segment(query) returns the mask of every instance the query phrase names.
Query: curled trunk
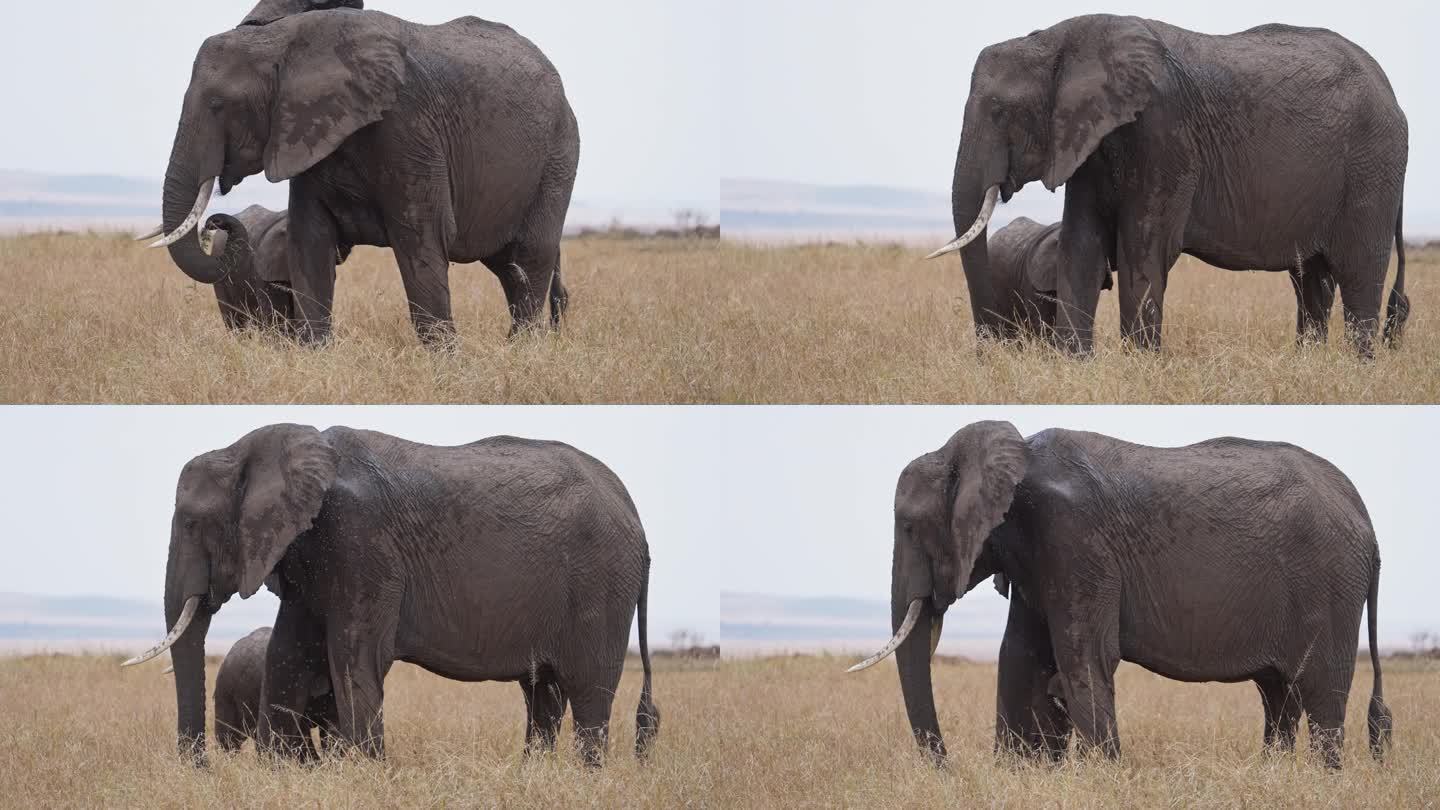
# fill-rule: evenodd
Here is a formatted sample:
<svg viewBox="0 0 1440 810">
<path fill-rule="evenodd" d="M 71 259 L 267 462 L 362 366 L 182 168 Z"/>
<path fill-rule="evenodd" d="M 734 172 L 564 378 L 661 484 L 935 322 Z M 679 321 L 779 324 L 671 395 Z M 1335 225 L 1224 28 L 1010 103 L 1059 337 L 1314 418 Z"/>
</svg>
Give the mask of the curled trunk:
<svg viewBox="0 0 1440 810">
<path fill-rule="evenodd" d="M 192 136 L 186 124 L 189 108 L 187 103 L 165 175 L 162 203 L 162 221 L 165 234 L 170 234 L 183 223 L 196 203 L 198 191 L 203 183 L 219 174 L 223 158 L 211 154 L 215 149 L 204 146 L 200 137 Z M 202 283 L 212 284 L 224 277 L 224 268 L 217 259 L 203 252 L 196 234 L 187 234 L 168 247 L 172 260 L 189 277 Z"/>
</svg>

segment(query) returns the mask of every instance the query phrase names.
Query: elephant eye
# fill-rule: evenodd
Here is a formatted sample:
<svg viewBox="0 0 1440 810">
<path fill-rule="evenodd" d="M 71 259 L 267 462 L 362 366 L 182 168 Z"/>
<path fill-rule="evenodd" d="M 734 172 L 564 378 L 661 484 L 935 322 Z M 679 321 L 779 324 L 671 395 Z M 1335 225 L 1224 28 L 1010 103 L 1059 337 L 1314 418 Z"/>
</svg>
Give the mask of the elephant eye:
<svg viewBox="0 0 1440 810">
<path fill-rule="evenodd" d="M 224 100 L 217 97 L 209 99 L 208 106 L 213 111 L 218 111 L 224 107 Z"/>
</svg>

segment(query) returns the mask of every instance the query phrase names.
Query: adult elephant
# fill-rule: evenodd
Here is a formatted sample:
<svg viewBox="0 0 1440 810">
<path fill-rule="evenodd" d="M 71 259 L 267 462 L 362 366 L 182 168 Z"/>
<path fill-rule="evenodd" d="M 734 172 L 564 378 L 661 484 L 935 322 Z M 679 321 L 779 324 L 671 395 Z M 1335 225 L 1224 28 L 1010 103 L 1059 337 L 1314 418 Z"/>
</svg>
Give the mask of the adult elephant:
<svg viewBox="0 0 1440 810">
<path fill-rule="evenodd" d="M 552 749 L 567 702 L 572 708 L 578 744 L 587 764 L 599 765 L 607 743 L 610 709 L 624 664 L 632 616 L 636 615 L 644 676 L 637 716 L 636 755 L 644 756 L 658 729 L 647 640 L 648 545 L 634 504 L 616 476 L 596 459 L 562 443 L 496 437 L 457 447 L 426 446 L 370 431 L 281 424 L 260 428 L 230 446 L 195 457 L 182 469 L 177 489 L 164 596 L 167 636 L 160 644 L 125 664 L 139 663 L 171 648 L 178 706 L 178 748 L 202 762 L 205 746 L 204 641 L 211 617 L 234 593 L 248 599 L 264 584 L 281 598 L 265 662 L 256 747 L 309 759 L 316 754 L 299 721 L 317 678 L 328 677 L 334 688 L 337 742 L 379 757 L 384 751 L 382 708 L 384 678 L 394 660 L 408 661 L 450 679 L 519 681 L 527 705 L 526 748 Z"/>
<path fill-rule="evenodd" d="M 1265 744 L 1291 750 L 1302 709 L 1309 717 L 1312 741 L 1330 767 L 1338 768 L 1361 614 L 1368 604 L 1373 690 L 1368 712 L 1370 747 L 1378 759 L 1389 744 L 1392 720 L 1385 704 L 1376 641 L 1379 551 L 1367 511 L 1351 482 L 1331 464 L 1293 445 L 1223 437 L 1180 448 L 1146 447 L 1091 433 L 1052 429 L 1024 439 L 1009 422 L 979 422 L 959 430 L 945 445 L 912 461 L 901 474 L 896 488 L 892 582 L 893 638 L 879 653 L 851 669 L 864 669 L 896 650 L 903 697 L 915 740 L 937 760 L 946 756 L 931 689 L 930 661 L 947 607 L 992 574 L 1011 602 L 998 669 L 996 750 L 1061 756 L 1073 727 L 1081 744 L 1118 757 L 1120 748 L 1115 719 L 1114 672 L 1122 659 L 1178 681 L 1256 682 L 1263 702 Z"/>
<path fill-rule="evenodd" d="M 1047 336 L 1054 333 L 1056 307 L 1056 271 L 1058 260 L 1060 222 L 1045 226 L 1021 215 L 996 231 L 990 242 L 989 283 L 997 306 L 989 312 L 996 316 L 993 335 L 1004 340 L 1017 340 L 1024 334 Z M 1108 267 L 1102 276 L 1101 290 L 1112 289 L 1111 275 Z"/>
<path fill-rule="evenodd" d="M 1073 351 L 1090 352 L 1101 272 L 1108 261 L 1118 274 L 1122 333 L 1143 347 L 1159 348 L 1167 273 L 1182 251 L 1227 270 L 1295 271 L 1302 284 L 1299 327 L 1323 339 L 1335 286 L 1341 292 L 1349 332 L 1360 355 L 1371 357 L 1392 238 L 1400 259 L 1387 313 L 1385 340 L 1398 343 L 1410 307 L 1405 295 L 1401 203 L 1408 149 L 1408 123 L 1380 66 L 1356 44 L 1325 30 L 1271 24 L 1228 36 L 1203 35 L 1141 18 L 1090 14 L 983 49 L 974 66 L 952 185 L 953 220 L 959 236 L 930 257 L 961 250 L 976 328 L 983 335 L 996 330 L 998 304 L 989 276 L 986 226 L 996 203 L 1037 179 L 1051 190 L 1066 186 L 1057 278 L 1058 338 Z"/>
<path fill-rule="evenodd" d="M 264 24 L 244 25 L 210 38 L 199 48 L 164 183 L 162 238 L 177 266 L 197 281 L 214 284 L 224 278 L 225 267 L 188 235 L 201 220 L 217 180 L 222 194 L 262 169 L 270 182 L 289 180 L 289 265 L 297 334 L 306 342 L 323 341 L 330 333 L 337 244 L 393 247 L 400 269 L 413 324 L 424 342 L 440 342 L 453 331 L 448 280 L 449 263 L 481 261 L 500 277 L 512 317 L 511 334 L 537 323 L 548 291 L 556 323 L 566 303 L 563 288 L 550 282 L 559 272 L 561 235 L 578 164 L 579 132 L 556 69 L 532 43 L 506 26 L 469 17 L 434 26 L 414 24 L 379 12 L 341 8 L 290 15 Z"/>
</svg>

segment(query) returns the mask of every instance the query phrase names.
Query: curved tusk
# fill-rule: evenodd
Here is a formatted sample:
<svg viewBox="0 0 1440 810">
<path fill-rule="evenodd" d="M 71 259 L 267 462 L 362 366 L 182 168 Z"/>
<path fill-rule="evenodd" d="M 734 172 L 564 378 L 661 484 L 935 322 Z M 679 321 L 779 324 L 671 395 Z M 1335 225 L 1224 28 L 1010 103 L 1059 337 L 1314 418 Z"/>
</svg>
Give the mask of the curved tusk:
<svg viewBox="0 0 1440 810">
<path fill-rule="evenodd" d="M 943 615 L 932 619 L 931 626 L 930 651 L 930 656 L 933 660 L 941 638 L 943 623 Z"/>
<path fill-rule="evenodd" d="M 198 231 L 198 239 L 202 250 L 205 254 L 213 256 L 214 236 L 217 229 L 203 228 Z"/>
<path fill-rule="evenodd" d="M 140 655 L 123 662 L 121 666 L 126 667 L 145 662 L 157 656 L 172 646 L 183 634 L 193 618 L 199 604 L 200 596 L 191 596 L 186 600 L 181 613 L 174 627 L 163 641 Z"/>
<path fill-rule="evenodd" d="M 155 248 L 168 246 L 178 241 L 193 229 L 203 215 L 213 192 L 216 178 L 212 177 L 200 185 L 195 203 L 190 213 L 174 231 L 150 244 L 149 247 Z"/>
<path fill-rule="evenodd" d="M 846 673 L 853 673 L 870 667 L 887 657 L 892 653 L 903 643 L 915 626 L 922 608 L 922 599 L 915 599 L 910 604 L 903 622 L 892 638 L 882 649 L 872 656 L 848 669 Z"/>
<path fill-rule="evenodd" d="M 998 199 L 1000 189 L 998 185 L 992 185 L 987 191 L 980 212 L 975 221 L 967 231 L 946 245 L 925 257 L 928 260 L 959 250 L 975 239 L 986 228 L 991 217 Z"/>
<path fill-rule="evenodd" d="M 134 237 L 134 241 L 141 242 L 153 239 L 164 234 L 164 224 L 157 226 L 152 230 L 142 235 Z"/>
<path fill-rule="evenodd" d="M 162 675 L 166 674 L 170 674 L 174 672 L 174 667 L 173 663 L 167 665 L 161 672 Z"/>
</svg>

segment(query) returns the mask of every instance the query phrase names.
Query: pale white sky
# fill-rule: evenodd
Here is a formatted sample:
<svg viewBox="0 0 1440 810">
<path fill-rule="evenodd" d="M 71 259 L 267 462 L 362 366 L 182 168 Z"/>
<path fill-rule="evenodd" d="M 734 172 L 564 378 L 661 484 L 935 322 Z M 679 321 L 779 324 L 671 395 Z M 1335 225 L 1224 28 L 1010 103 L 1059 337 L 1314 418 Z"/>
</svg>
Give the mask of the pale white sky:
<svg viewBox="0 0 1440 810">
<path fill-rule="evenodd" d="M 637 505 L 652 553 L 649 612 L 652 643 L 665 645 L 672 629 L 699 631 L 712 643 L 718 641 L 718 589 L 715 558 L 721 550 L 708 526 L 716 505 L 705 460 L 720 450 L 717 437 L 698 428 L 682 408 L 602 407 L 140 407 L 0 407 L 0 492 L 5 493 L 6 527 L 0 542 L 7 559 L 0 569 L 0 591 L 50 595 L 98 595 L 161 600 L 176 482 L 182 465 L 197 454 L 229 445 L 253 428 L 278 422 L 310 424 L 322 429 L 337 424 L 376 430 L 429 444 L 459 444 L 498 434 L 565 441 L 598 458 L 619 476 Z M 251 601 L 279 603 L 263 588 Z"/>
<path fill-rule="evenodd" d="M 722 95 L 728 133 L 721 171 L 723 177 L 775 179 L 824 184 L 874 184 L 948 192 L 973 65 L 981 48 L 1081 14 L 1102 12 L 1145 16 L 1206 33 L 1231 33 L 1272 21 L 1330 28 L 1363 46 L 1385 69 L 1411 125 L 1406 218 L 1440 236 L 1440 201 L 1433 192 L 1440 182 L 1440 155 L 1431 147 L 1440 141 L 1440 110 L 1432 86 L 1440 71 L 1440 53 L 1433 41 L 1440 24 L 1440 5 L 1426 0 L 1370 0 L 1353 4 L 1306 0 L 1114 0 L 1104 4 L 1046 0 L 1017 3 L 983 3 L 930 0 L 878 3 L 863 0 L 733 0 L 716 20 L 727 46 Z M 1020 192 L 1026 196 L 1049 195 L 1037 182 Z"/>
<path fill-rule="evenodd" d="M 721 137 L 712 125 L 716 45 L 706 34 L 712 13 L 704 6 L 659 0 L 624 0 L 602 3 L 514 0 L 370 0 L 366 6 L 424 23 L 437 23 L 468 14 L 507 23 L 537 44 L 558 67 L 581 128 L 582 154 L 575 195 L 577 200 L 672 203 L 715 200 L 718 191 L 714 158 Z M 101 173 L 146 177 L 163 175 L 195 53 L 205 37 L 235 26 L 254 5 L 254 0 L 76 0 L 65 2 L 7 4 L 0 32 L 0 76 L 4 76 L 7 126 L 0 127 L 0 167 L 56 173 Z M 240 190 L 266 182 L 259 176 L 249 178 Z"/>
<path fill-rule="evenodd" d="M 732 482 L 719 488 L 742 493 L 709 531 L 728 540 L 717 559 L 724 590 L 804 596 L 847 596 L 888 601 L 891 568 L 893 500 L 897 475 L 912 458 L 941 446 L 957 429 L 981 419 L 1008 419 L 1026 436 L 1050 427 L 1091 430 L 1138 443 L 1173 447 L 1223 435 L 1292 442 L 1331 461 L 1351 479 L 1364 499 L 1376 530 L 1382 558 L 1379 635 L 1387 645 L 1406 645 L 1415 630 L 1440 631 L 1434 595 L 1440 552 L 1434 529 L 1434 458 L 1440 447 L 1440 409 L 1385 407 L 996 406 L 990 407 L 878 407 L 738 408 L 719 423 L 729 435 L 729 463 L 716 463 L 716 471 Z M 966 600 L 1001 600 L 993 588 L 977 587 Z M 1003 619 L 992 631 L 1003 632 Z"/>
</svg>

